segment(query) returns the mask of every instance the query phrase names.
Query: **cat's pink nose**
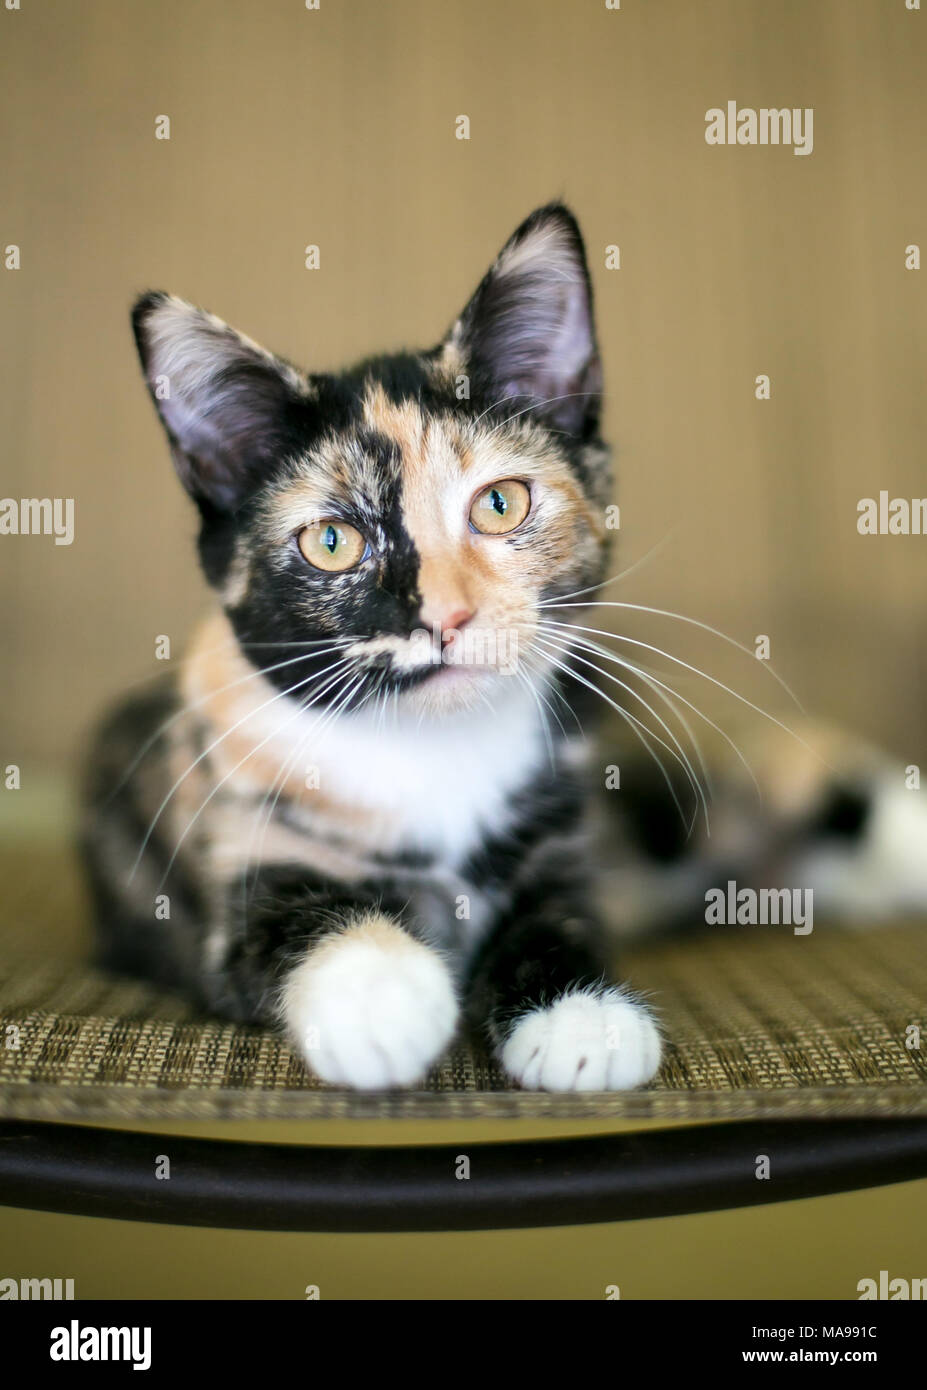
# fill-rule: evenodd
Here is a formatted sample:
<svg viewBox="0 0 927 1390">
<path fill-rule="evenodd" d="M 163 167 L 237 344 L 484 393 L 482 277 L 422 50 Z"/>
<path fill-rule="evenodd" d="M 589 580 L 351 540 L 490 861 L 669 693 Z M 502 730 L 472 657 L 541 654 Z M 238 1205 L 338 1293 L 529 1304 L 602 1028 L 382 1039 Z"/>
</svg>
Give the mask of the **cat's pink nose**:
<svg viewBox="0 0 927 1390">
<path fill-rule="evenodd" d="M 464 627 L 474 616 L 473 611 L 461 607 L 439 620 L 443 643 L 452 642 L 454 633 Z"/>
</svg>

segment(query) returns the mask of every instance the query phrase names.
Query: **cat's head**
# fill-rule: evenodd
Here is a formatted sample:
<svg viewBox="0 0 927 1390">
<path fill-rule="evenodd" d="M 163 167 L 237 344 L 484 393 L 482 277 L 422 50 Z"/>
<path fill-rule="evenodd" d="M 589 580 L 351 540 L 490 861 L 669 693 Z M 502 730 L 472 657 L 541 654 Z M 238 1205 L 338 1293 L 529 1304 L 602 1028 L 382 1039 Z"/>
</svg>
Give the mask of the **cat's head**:
<svg viewBox="0 0 927 1390">
<path fill-rule="evenodd" d="M 148 293 L 136 303 L 132 321 L 148 386 L 168 435 L 177 472 L 201 512 L 200 554 L 205 574 L 220 596 L 244 652 L 280 688 L 323 703 L 347 697 L 347 709 L 390 690 L 405 704 L 438 711 L 470 704 L 500 680 L 549 672 L 553 654 L 533 645 L 540 604 L 596 583 L 603 573 L 609 481 L 608 457 L 598 433 L 601 381 L 587 265 L 577 222 L 563 205 L 551 205 L 533 213 L 512 236 L 441 344 L 431 350 L 373 358 L 346 372 L 305 374 L 205 312 L 165 293 Z"/>
</svg>

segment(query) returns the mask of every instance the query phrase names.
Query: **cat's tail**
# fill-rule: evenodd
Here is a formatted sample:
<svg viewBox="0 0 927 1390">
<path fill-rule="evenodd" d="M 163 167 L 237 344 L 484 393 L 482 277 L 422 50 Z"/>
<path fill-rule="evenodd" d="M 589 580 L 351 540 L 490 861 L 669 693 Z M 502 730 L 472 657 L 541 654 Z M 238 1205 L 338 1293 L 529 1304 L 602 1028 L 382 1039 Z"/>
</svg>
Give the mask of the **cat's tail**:
<svg viewBox="0 0 927 1390">
<path fill-rule="evenodd" d="M 706 758 L 705 777 L 707 811 L 698 807 L 691 789 L 675 778 L 674 796 L 656 763 L 639 755 L 613 759 L 621 775 L 603 779 L 601 828 L 613 847 L 600 888 L 605 915 L 620 931 L 687 926 L 708 920 L 719 890 L 730 900 L 730 886 L 809 894 L 821 919 L 861 925 L 927 915 L 927 787 L 921 791 L 921 769 L 881 753 L 845 733 L 804 720 L 787 732 L 778 728 L 742 733 L 736 741 L 742 758 L 727 747 Z"/>
</svg>

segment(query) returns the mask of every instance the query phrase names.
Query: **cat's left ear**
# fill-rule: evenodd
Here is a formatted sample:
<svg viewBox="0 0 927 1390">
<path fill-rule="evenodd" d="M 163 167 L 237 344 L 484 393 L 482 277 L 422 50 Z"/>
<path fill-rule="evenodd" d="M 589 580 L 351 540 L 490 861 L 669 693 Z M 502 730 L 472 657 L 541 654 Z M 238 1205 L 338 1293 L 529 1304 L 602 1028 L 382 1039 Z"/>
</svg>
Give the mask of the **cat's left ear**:
<svg viewBox="0 0 927 1390">
<path fill-rule="evenodd" d="M 557 203 L 535 210 L 509 239 L 449 334 L 447 344 L 457 350 L 477 387 L 495 401 L 511 401 L 513 408 L 533 413 L 554 427 L 580 437 L 597 427 L 602 381 L 594 324 L 592 293 L 582 236 L 574 217 L 564 205 Z"/>
</svg>

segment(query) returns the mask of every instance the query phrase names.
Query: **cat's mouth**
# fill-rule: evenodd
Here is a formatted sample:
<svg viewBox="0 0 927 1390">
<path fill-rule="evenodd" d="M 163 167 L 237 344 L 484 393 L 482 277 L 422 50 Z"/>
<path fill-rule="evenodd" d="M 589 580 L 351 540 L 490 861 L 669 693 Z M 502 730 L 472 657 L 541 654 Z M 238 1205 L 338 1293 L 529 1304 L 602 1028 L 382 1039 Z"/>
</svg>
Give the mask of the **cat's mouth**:
<svg viewBox="0 0 927 1390">
<path fill-rule="evenodd" d="M 377 688 L 411 710 L 439 716 L 470 708 L 491 700 L 504 674 L 514 674 L 513 670 L 502 670 L 499 665 L 486 662 L 441 659 L 440 653 L 436 659 L 410 667 L 397 666 L 385 659 L 375 663 L 373 669 L 377 671 Z"/>
<path fill-rule="evenodd" d="M 493 708 L 501 686 L 513 683 L 500 680 L 501 673 L 497 667 L 473 664 L 443 663 L 433 665 L 400 677 L 401 684 L 397 687 L 399 701 L 413 711 L 439 717 L 480 707 Z"/>
<path fill-rule="evenodd" d="M 487 665 L 440 662 L 408 670 L 398 670 L 394 668 L 384 672 L 383 684 L 398 694 L 419 689 L 425 686 L 462 685 L 468 682 L 484 681 L 500 674 L 498 668 Z"/>
<path fill-rule="evenodd" d="M 433 689 L 479 687 L 497 678 L 518 674 L 517 632 L 513 629 L 479 629 L 456 635 L 452 643 L 435 640 L 426 642 L 406 641 L 397 646 L 395 640 L 381 639 L 372 653 L 367 646 L 364 664 L 367 670 L 378 674 L 381 687 L 398 694 L 428 687 Z"/>
</svg>

